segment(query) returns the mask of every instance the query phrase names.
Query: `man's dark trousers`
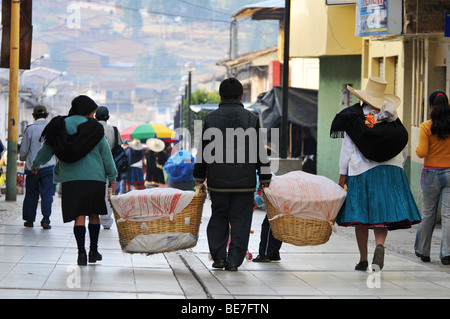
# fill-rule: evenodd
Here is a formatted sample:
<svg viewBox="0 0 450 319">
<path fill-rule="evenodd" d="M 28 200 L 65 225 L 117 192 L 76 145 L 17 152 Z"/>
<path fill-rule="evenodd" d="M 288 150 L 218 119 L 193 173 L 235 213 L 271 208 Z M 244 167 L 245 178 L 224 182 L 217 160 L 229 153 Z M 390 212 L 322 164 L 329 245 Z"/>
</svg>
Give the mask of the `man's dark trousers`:
<svg viewBox="0 0 450 319">
<path fill-rule="evenodd" d="M 211 257 L 215 260 L 227 258 L 227 263 L 231 265 L 240 266 L 244 259 L 247 252 L 252 220 L 254 203 L 254 192 L 218 192 L 210 191 L 212 206 L 212 213 L 207 228 L 208 241 Z M 231 227 L 231 239 L 228 250 L 228 258 L 227 255 L 227 246 L 230 230 L 229 224 Z"/>
<path fill-rule="evenodd" d="M 47 168 L 39 169 L 36 175 L 30 171 L 26 171 L 26 187 L 23 205 L 23 220 L 30 222 L 34 222 L 36 218 L 36 214 L 39 198 L 41 195 L 41 210 L 43 217 L 40 223 L 50 223 L 50 217 L 52 209 L 54 187 L 53 178 L 53 166 Z"/>
</svg>

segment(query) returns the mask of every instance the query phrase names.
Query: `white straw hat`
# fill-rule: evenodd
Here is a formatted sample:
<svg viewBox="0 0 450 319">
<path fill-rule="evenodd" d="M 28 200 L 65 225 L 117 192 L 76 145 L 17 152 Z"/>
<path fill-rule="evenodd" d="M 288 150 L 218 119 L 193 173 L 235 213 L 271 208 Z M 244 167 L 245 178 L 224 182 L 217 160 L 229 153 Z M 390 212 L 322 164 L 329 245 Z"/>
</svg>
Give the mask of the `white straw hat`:
<svg viewBox="0 0 450 319">
<path fill-rule="evenodd" d="M 142 144 L 139 139 L 134 139 L 133 141 L 128 144 L 132 149 L 137 150 L 142 150 L 143 148 Z"/>
<path fill-rule="evenodd" d="M 370 77 L 365 90 L 357 90 L 350 86 L 347 86 L 347 89 L 353 94 L 361 100 L 379 109 L 384 105 L 387 104 L 393 106 L 395 110 L 401 103 L 400 98 L 395 95 L 385 93 L 387 85 L 386 81 L 380 78 L 376 77 Z"/>
<path fill-rule="evenodd" d="M 146 143 L 149 149 L 155 152 L 160 152 L 165 149 L 165 144 L 162 140 L 155 138 L 149 138 L 151 139 L 147 139 Z"/>
</svg>

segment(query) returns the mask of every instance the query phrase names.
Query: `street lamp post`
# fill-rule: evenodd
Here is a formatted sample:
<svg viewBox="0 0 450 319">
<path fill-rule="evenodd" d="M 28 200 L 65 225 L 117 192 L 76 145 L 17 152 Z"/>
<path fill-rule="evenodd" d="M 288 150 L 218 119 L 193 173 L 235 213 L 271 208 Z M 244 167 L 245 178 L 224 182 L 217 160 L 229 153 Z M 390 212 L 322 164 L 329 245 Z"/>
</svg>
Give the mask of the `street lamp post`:
<svg viewBox="0 0 450 319">
<path fill-rule="evenodd" d="M 192 102 L 192 72 L 195 71 L 195 64 L 192 62 L 187 62 L 185 65 L 185 66 L 188 71 L 188 93 L 187 91 L 188 97 L 188 128 L 189 132 L 191 132 L 192 126 L 192 116 L 190 107 Z"/>
<path fill-rule="evenodd" d="M 188 75 L 184 75 L 181 79 L 184 89 L 184 91 L 182 92 L 180 92 L 182 97 L 181 106 L 182 109 L 184 107 L 184 103 L 188 95 Z M 183 118 L 181 118 L 180 127 L 183 127 Z M 178 89 L 181 90 L 181 87 Z"/>
<path fill-rule="evenodd" d="M 180 86 L 180 88 L 178 90 L 179 95 L 177 97 L 177 101 L 179 104 L 179 123 L 178 123 L 180 128 L 182 128 L 183 124 L 183 122 L 182 118 L 183 112 L 184 96 L 186 89 L 186 85 L 182 86 Z"/>
<path fill-rule="evenodd" d="M 63 76 L 64 76 L 68 73 L 66 72 L 62 72 L 52 79 L 43 87 L 41 96 L 40 97 L 40 103 L 43 103 L 44 96 L 45 92 L 50 84 L 60 77 Z"/>
</svg>

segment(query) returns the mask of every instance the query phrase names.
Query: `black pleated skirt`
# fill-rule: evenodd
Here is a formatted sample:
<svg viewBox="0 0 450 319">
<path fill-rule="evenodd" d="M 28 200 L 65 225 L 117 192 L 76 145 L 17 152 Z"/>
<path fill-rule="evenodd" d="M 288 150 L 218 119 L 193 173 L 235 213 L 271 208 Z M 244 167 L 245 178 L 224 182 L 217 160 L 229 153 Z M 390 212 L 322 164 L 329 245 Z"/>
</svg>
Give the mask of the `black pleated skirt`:
<svg viewBox="0 0 450 319">
<path fill-rule="evenodd" d="M 86 180 L 79 180 L 62 183 L 62 193 L 61 195 L 63 219 L 64 223 L 70 222 L 81 216 L 88 216 L 92 214 L 101 215 L 106 215 L 107 211 L 105 199 L 105 182 Z"/>
</svg>

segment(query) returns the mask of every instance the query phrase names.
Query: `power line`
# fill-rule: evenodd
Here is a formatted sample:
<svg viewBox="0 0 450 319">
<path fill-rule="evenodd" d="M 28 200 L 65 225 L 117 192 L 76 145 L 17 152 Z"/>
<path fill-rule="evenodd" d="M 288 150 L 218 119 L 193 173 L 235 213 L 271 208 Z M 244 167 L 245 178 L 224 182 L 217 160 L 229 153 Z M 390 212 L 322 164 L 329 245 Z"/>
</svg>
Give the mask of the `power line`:
<svg viewBox="0 0 450 319">
<path fill-rule="evenodd" d="M 148 13 L 174 17 L 179 17 L 192 20 L 199 20 L 217 22 L 230 23 L 231 19 L 230 20 L 210 19 L 212 18 L 197 17 L 187 16 L 179 14 L 173 14 L 164 12 L 156 11 L 145 9 L 144 11 Z M 116 7 L 127 10 L 134 11 L 142 11 L 139 9 L 133 8 L 120 5 L 115 5 Z M 93 2 L 101 4 L 107 4 L 101 1 L 91 0 L 91 2 Z M 78 2 L 80 1 L 82 0 L 78 0 Z"/>
<path fill-rule="evenodd" d="M 213 13 L 218 13 L 230 16 L 232 14 L 228 12 L 224 12 L 220 11 L 210 8 L 201 6 L 187 1 L 181 0 L 176 0 L 178 1 L 186 4 L 189 5 L 200 8 L 210 11 L 215 12 Z"/>
</svg>

